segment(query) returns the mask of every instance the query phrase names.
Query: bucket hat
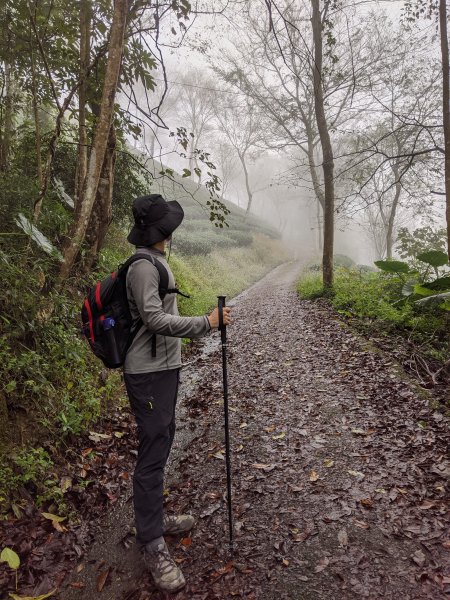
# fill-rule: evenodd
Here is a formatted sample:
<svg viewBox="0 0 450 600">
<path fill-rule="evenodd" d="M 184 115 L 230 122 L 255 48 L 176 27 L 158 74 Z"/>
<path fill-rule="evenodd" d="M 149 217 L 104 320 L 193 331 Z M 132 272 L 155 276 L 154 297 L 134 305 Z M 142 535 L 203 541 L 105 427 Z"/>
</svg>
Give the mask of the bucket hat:
<svg viewBox="0 0 450 600">
<path fill-rule="evenodd" d="M 184 212 L 180 204 L 176 201 L 167 201 L 159 194 L 150 194 L 150 195 L 139 197 L 134 200 L 132 209 L 135 223 L 127 238 L 130 243 L 136 246 L 150 246 L 168 238 L 181 223 L 184 217 Z"/>
</svg>

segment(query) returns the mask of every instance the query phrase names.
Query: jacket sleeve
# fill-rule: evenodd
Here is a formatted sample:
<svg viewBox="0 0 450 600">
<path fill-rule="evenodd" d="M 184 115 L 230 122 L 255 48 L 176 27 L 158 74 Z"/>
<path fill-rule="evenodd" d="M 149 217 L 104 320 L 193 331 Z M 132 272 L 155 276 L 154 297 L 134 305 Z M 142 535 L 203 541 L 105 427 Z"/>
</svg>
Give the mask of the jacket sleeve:
<svg viewBox="0 0 450 600">
<path fill-rule="evenodd" d="M 164 312 L 161 299 L 159 295 L 159 274 L 157 268 L 148 261 L 138 261 L 129 268 L 127 280 L 142 321 L 150 332 L 166 336 L 196 338 L 202 337 L 210 331 L 210 325 L 207 316 L 191 317 L 185 317 L 169 314 Z"/>
</svg>

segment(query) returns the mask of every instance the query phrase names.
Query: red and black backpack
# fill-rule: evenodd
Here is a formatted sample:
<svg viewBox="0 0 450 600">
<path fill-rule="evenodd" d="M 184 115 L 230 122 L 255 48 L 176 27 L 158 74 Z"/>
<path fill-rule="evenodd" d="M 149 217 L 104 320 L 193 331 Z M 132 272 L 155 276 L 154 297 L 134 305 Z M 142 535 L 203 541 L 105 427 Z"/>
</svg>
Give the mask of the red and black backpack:
<svg viewBox="0 0 450 600">
<path fill-rule="evenodd" d="M 157 268 L 159 275 L 159 294 L 162 300 L 169 293 L 181 293 L 178 289 L 168 289 L 169 279 L 168 271 L 160 261 L 151 255 L 142 253 L 134 255 L 109 276 L 92 287 L 84 301 L 81 312 L 82 330 L 87 339 L 94 354 L 103 361 L 107 368 L 120 368 L 124 363 L 127 352 L 143 323 L 141 318 L 133 321 L 128 304 L 126 285 L 126 276 L 128 269 L 135 261 L 144 259 L 149 261 Z M 156 334 L 153 334 L 152 345 L 152 354 L 156 357 Z"/>
</svg>

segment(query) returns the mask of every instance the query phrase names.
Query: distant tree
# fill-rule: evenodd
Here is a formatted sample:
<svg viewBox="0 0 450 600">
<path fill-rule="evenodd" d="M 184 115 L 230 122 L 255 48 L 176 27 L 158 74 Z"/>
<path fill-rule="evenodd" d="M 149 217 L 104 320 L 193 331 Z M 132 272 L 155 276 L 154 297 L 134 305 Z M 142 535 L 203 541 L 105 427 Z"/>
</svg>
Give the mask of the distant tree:
<svg viewBox="0 0 450 600">
<path fill-rule="evenodd" d="M 218 97 L 214 105 L 214 115 L 218 129 L 236 154 L 242 169 L 244 176 L 247 199 L 246 214 L 250 212 L 255 191 L 255 185 L 250 181 L 249 168 L 249 163 L 255 160 L 261 152 L 261 145 L 263 141 L 263 129 L 262 120 L 257 108 L 247 99 L 237 99 L 230 103 L 229 99 L 225 100 Z"/>
<path fill-rule="evenodd" d="M 181 87 L 177 103 L 177 114 L 178 122 L 184 126 L 189 133 L 189 169 L 193 174 L 197 168 L 197 177 L 200 182 L 201 176 L 198 172 L 198 164 L 195 150 L 201 147 L 212 128 L 212 122 L 214 118 L 214 100 L 215 98 L 212 81 L 200 69 L 189 69 L 177 82 Z"/>
</svg>

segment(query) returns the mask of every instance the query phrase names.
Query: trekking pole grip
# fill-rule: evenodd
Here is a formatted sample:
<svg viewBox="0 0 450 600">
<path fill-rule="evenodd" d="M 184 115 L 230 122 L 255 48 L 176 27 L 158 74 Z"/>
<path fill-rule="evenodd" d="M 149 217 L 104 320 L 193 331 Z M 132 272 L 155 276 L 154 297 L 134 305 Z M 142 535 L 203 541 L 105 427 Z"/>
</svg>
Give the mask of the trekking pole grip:
<svg viewBox="0 0 450 600">
<path fill-rule="evenodd" d="M 218 296 L 218 300 L 219 320 L 219 330 L 222 331 L 224 330 L 226 326 L 224 325 L 223 316 L 223 309 L 225 306 L 226 296 Z"/>
</svg>

